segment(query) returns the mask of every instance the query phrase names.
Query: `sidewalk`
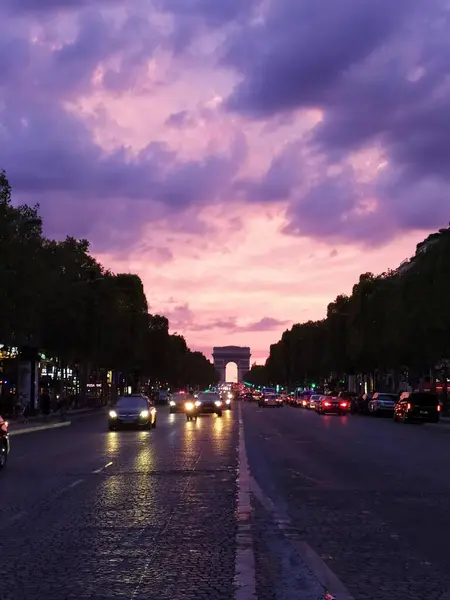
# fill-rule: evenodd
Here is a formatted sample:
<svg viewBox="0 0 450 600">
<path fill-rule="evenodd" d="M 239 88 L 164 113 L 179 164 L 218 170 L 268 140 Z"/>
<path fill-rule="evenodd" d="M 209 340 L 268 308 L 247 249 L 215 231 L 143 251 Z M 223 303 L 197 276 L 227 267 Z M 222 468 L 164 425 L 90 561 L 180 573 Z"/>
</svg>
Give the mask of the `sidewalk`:
<svg viewBox="0 0 450 600">
<path fill-rule="evenodd" d="M 26 421 L 22 419 L 8 420 L 8 429 L 11 436 L 41 431 L 51 429 L 70 426 L 72 422 L 72 419 L 85 414 L 99 412 L 106 410 L 106 406 L 96 406 L 70 410 L 66 412 L 66 420 L 62 422 L 60 412 L 52 413 L 46 417 L 39 415 L 31 417 Z"/>
</svg>

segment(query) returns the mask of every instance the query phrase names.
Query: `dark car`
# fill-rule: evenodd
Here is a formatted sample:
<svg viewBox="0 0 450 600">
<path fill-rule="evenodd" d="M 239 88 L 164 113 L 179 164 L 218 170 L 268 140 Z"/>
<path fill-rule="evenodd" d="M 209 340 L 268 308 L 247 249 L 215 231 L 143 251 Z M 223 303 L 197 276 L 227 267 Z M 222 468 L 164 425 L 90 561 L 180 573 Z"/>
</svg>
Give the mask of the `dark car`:
<svg viewBox="0 0 450 600">
<path fill-rule="evenodd" d="M 187 420 L 195 419 L 198 415 L 205 414 L 215 414 L 219 417 L 222 417 L 223 403 L 218 393 L 210 392 L 201 392 L 195 402 L 187 402 L 185 405 L 185 409 Z"/>
<path fill-rule="evenodd" d="M 0 471 L 6 466 L 8 459 L 10 448 L 9 436 L 8 429 L 8 423 L 0 416 Z"/>
<path fill-rule="evenodd" d="M 344 415 L 349 414 L 351 406 L 349 401 L 339 397 L 338 395 L 325 395 L 320 398 L 316 410 L 317 413 L 322 415 L 327 414 L 333 414 Z"/>
<path fill-rule="evenodd" d="M 259 407 L 283 407 L 283 400 L 281 396 L 277 393 L 264 393 L 262 397 L 258 403 Z"/>
<path fill-rule="evenodd" d="M 400 399 L 395 406 L 393 415 L 394 421 L 401 421 L 404 423 L 416 422 L 429 423 L 436 423 L 439 421 L 441 408 L 437 394 L 429 392 L 405 392 L 401 394 Z"/>
<path fill-rule="evenodd" d="M 124 396 L 119 398 L 115 406 L 109 411 L 108 420 L 108 425 L 110 430 L 116 430 L 120 428 L 129 428 L 150 429 L 156 427 L 156 409 L 147 397 L 140 394 Z"/>
<path fill-rule="evenodd" d="M 174 393 L 171 397 L 169 401 L 170 411 L 171 414 L 176 413 L 185 413 L 185 404 L 190 401 L 195 403 L 195 398 L 191 393 L 181 392 Z"/>
</svg>

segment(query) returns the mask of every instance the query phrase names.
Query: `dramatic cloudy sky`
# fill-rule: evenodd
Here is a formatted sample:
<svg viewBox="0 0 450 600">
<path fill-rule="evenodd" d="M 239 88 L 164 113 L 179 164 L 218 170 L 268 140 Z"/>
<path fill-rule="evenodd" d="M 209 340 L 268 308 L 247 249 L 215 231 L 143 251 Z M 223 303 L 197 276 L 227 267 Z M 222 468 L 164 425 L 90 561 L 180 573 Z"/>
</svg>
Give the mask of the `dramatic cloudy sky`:
<svg viewBox="0 0 450 600">
<path fill-rule="evenodd" d="M 340 292 L 348 292 L 361 271 L 394 268 L 430 230 L 445 225 L 449 218 L 450 141 L 450 14 L 447 0 L 49 0 L 2 0 L 0 10 L 0 167 L 7 169 L 17 201 L 40 202 L 47 235 L 61 237 L 68 234 L 90 238 L 94 253 L 111 269 L 138 272 L 144 280 L 151 311 L 167 314 L 173 330 L 185 334 L 191 347 L 210 352 L 213 344 L 250 344 L 255 360 L 262 361 L 269 347 L 291 323 L 324 316 L 327 304 Z"/>
</svg>

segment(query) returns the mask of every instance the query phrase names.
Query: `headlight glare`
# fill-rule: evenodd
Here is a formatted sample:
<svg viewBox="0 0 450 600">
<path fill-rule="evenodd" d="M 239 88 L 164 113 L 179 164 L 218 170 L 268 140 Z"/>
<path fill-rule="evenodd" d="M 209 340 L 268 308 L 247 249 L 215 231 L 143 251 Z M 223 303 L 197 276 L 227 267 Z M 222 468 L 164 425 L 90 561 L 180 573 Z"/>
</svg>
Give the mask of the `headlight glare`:
<svg viewBox="0 0 450 600">
<path fill-rule="evenodd" d="M 148 410 L 144 410 L 140 412 L 140 417 L 143 418 L 148 418 L 149 416 L 149 412 Z"/>
<path fill-rule="evenodd" d="M 112 410 L 109 413 L 109 417 L 115 419 L 113 418 L 117 418 L 117 414 L 116 411 Z"/>
</svg>

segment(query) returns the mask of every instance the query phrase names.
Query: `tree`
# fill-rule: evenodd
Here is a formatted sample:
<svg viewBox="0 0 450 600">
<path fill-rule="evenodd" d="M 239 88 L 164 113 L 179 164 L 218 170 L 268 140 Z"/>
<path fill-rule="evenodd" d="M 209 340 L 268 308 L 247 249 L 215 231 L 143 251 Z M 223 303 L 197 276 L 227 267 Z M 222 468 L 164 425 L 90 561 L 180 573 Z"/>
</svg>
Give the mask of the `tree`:
<svg viewBox="0 0 450 600">
<path fill-rule="evenodd" d="M 43 267 L 42 244 L 42 226 L 37 207 L 20 206 L 16 208 L 11 205 L 11 188 L 4 171 L 0 171 L 0 299 L 0 338 L 4 343 L 16 345 L 36 342 L 40 325 L 39 320 L 45 289 L 45 272 Z"/>
<path fill-rule="evenodd" d="M 169 325 L 166 317 L 149 314 L 143 283 L 137 274 L 114 274 L 104 268 L 89 252 L 89 241 L 68 237 L 60 242 L 44 238 L 38 208 L 25 205 L 17 207 L 11 205 L 11 187 L 4 171 L 0 171 L 0 315 L 0 340 L 2 344 L 39 346 L 45 353 L 57 358 L 67 366 L 78 366 L 83 373 L 85 383 L 90 368 L 115 370 L 136 381 L 143 377 L 171 379 L 180 384 L 191 382 L 205 385 L 214 382 L 217 376 L 211 363 L 200 353 L 190 351 L 183 337 L 169 335 Z"/>
<path fill-rule="evenodd" d="M 265 365 L 258 365 L 254 364 L 251 368 L 245 375 L 244 379 L 246 382 L 256 386 L 267 386 L 270 382 L 267 377 L 267 369 Z"/>
</svg>

